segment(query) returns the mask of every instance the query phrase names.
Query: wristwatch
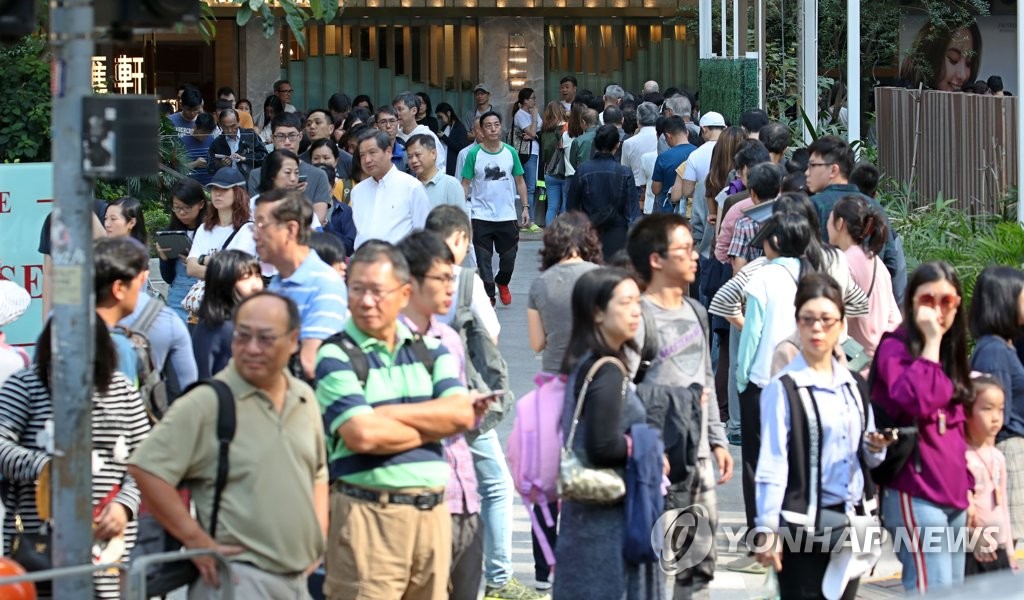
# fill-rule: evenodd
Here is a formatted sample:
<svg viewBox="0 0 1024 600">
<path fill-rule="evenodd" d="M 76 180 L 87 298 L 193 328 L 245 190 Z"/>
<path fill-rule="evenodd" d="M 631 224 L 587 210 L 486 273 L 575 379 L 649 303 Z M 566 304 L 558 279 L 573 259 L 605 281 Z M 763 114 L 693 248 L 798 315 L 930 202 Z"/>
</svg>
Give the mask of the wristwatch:
<svg viewBox="0 0 1024 600">
<path fill-rule="evenodd" d="M 197 261 L 200 266 L 205 266 L 206 258 L 207 260 L 207 256 L 208 255 L 204 254 L 199 256 Z"/>
</svg>

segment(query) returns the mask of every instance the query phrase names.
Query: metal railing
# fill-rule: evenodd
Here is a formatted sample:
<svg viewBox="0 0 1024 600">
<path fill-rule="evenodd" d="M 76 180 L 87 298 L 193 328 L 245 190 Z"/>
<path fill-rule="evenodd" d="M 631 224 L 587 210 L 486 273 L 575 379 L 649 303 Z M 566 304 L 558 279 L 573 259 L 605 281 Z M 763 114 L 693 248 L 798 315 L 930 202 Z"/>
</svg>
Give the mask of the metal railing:
<svg viewBox="0 0 1024 600">
<path fill-rule="evenodd" d="M 119 563 L 111 563 L 96 565 L 91 564 L 57 568 L 34 572 L 12 577 L 0 577 L 0 586 L 23 582 L 35 582 L 49 581 L 66 577 L 77 576 L 114 569 L 126 573 L 123 583 L 125 589 L 122 597 L 131 600 L 148 600 L 146 575 L 149 565 L 180 561 L 202 556 L 212 556 L 216 562 L 221 584 L 220 590 L 222 600 L 234 600 L 234 583 L 229 562 L 224 556 L 213 550 L 199 549 L 192 550 L 167 552 L 141 556 L 129 564 Z"/>
</svg>

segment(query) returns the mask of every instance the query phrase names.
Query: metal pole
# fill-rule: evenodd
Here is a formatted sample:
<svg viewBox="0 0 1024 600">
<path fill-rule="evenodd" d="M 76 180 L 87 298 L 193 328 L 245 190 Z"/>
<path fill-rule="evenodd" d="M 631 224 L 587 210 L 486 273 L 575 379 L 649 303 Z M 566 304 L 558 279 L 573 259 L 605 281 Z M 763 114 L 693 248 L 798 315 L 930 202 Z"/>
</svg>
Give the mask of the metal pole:
<svg viewBox="0 0 1024 600">
<path fill-rule="evenodd" d="M 848 142 L 853 146 L 854 142 L 859 139 L 861 128 L 861 98 L 860 21 L 860 0 L 847 0 L 848 23 L 847 40 L 848 49 L 847 68 L 848 132 Z"/>
<path fill-rule="evenodd" d="M 1017 216 L 1019 222 L 1024 223 L 1024 202 L 1021 198 L 1021 187 L 1019 182 L 1024 173 L 1024 120 L 1021 113 L 1024 108 L 1020 100 L 1016 100 L 1017 142 L 1017 166 L 1018 170 L 1016 184 L 1018 189 Z M 1012 91 L 1019 95 L 1022 83 L 1024 83 L 1024 32 L 1020 31 L 1024 23 L 1024 8 L 1020 5 L 1023 3 L 1017 2 L 1017 75 L 1018 89 Z"/>
<path fill-rule="evenodd" d="M 720 4 L 721 12 L 720 16 L 721 28 L 721 50 L 719 55 L 722 59 L 728 57 L 727 38 L 727 0 L 721 0 Z"/>
<path fill-rule="evenodd" d="M 818 50 L 817 39 L 818 35 L 817 0 L 801 0 L 802 32 L 799 57 L 802 87 L 801 102 L 804 113 L 811 126 L 815 128 L 818 126 Z M 814 133 L 805 123 L 803 128 L 805 141 L 808 145 L 813 141 Z"/>
<path fill-rule="evenodd" d="M 765 54 L 766 50 L 766 16 L 765 14 L 766 8 L 764 0 L 756 0 L 757 4 L 757 32 L 758 74 L 759 106 L 763 109 L 767 109 L 766 96 L 766 58 Z"/>
<path fill-rule="evenodd" d="M 82 175 L 82 104 L 84 96 L 91 93 L 90 69 L 94 46 L 92 38 L 94 14 L 91 0 L 58 0 L 51 3 L 50 26 L 52 51 L 52 161 L 60 167 L 54 170 L 54 207 L 51 225 L 53 272 L 53 305 L 51 390 L 55 413 L 52 506 L 55 523 L 52 554 L 54 567 L 66 567 L 91 563 L 92 526 L 91 476 L 91 421 L 95 319 L 92 265 L 92 183 Z M 93 583 L 91 574 L 82 574 L 54 581 L 54 598 L 79 598 L 92 596 Z"/>
<path fill-rule="evenodd" d="M 713 31 L 712 22 L 712 16 L 713 7 L 712 0 L 699 0 L 699 57 L 702 59 L 711 58 L 712 54 Z"/>
<path fill-rule="evenodd" d="M 733 15 L 733 58 L 740 58 L 740 43 L 741 35 L 739 23 L 740 23 L 738 0 L 733 0 L 732 5 Z M 745 36 L 746 31 L 746 27 L 744 27 L 743 36 Z"/>
</svg>

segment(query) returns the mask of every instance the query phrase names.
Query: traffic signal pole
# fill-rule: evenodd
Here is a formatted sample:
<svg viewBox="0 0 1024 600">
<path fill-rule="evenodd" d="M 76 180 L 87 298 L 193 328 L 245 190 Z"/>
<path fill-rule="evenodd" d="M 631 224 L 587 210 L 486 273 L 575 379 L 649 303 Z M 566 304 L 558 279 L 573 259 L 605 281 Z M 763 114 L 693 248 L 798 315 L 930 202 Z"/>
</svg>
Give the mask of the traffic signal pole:
<svg viewBox="0 0 1024 600">
<path fill-rule="evenodd" d="M 53 567 L 63 567 L 91 563 L 92 529 L 91 413 L 92 409 L 95 311 L 92 251 L 93 184 L 83 176 L 82 111 L 83 98 L 91 93 L 91 58 L 94 53 L 93 28 L 94 16 L 92 0 L 58 0 L 50 4 L 50 40 L 52 52 L 52 146 L 54 207 L 51 219 L 53 309 L 51 333 L 52 353 L 50 390 L 54 411 L 54 456 L 52 461 Z M 87 598 L 92 596 L 93 582 L 89 575 L 54 580 L 54 598 Z"/>
</svg>

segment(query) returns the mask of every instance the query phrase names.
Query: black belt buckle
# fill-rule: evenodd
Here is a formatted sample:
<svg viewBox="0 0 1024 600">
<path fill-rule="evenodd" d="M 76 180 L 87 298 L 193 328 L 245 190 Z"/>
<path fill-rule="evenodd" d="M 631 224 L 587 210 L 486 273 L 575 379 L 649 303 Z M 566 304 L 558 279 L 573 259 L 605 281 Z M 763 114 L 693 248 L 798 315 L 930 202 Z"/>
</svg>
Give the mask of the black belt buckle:
<svg viewBox="0 0 1024 600">
<path fill-rule="evenodd" d="M 432 510 L 438 503 L 438 494 L 424 494 L 415 497 L 413 504 L 416 508 L 422 511 Z"/>
</svg>

